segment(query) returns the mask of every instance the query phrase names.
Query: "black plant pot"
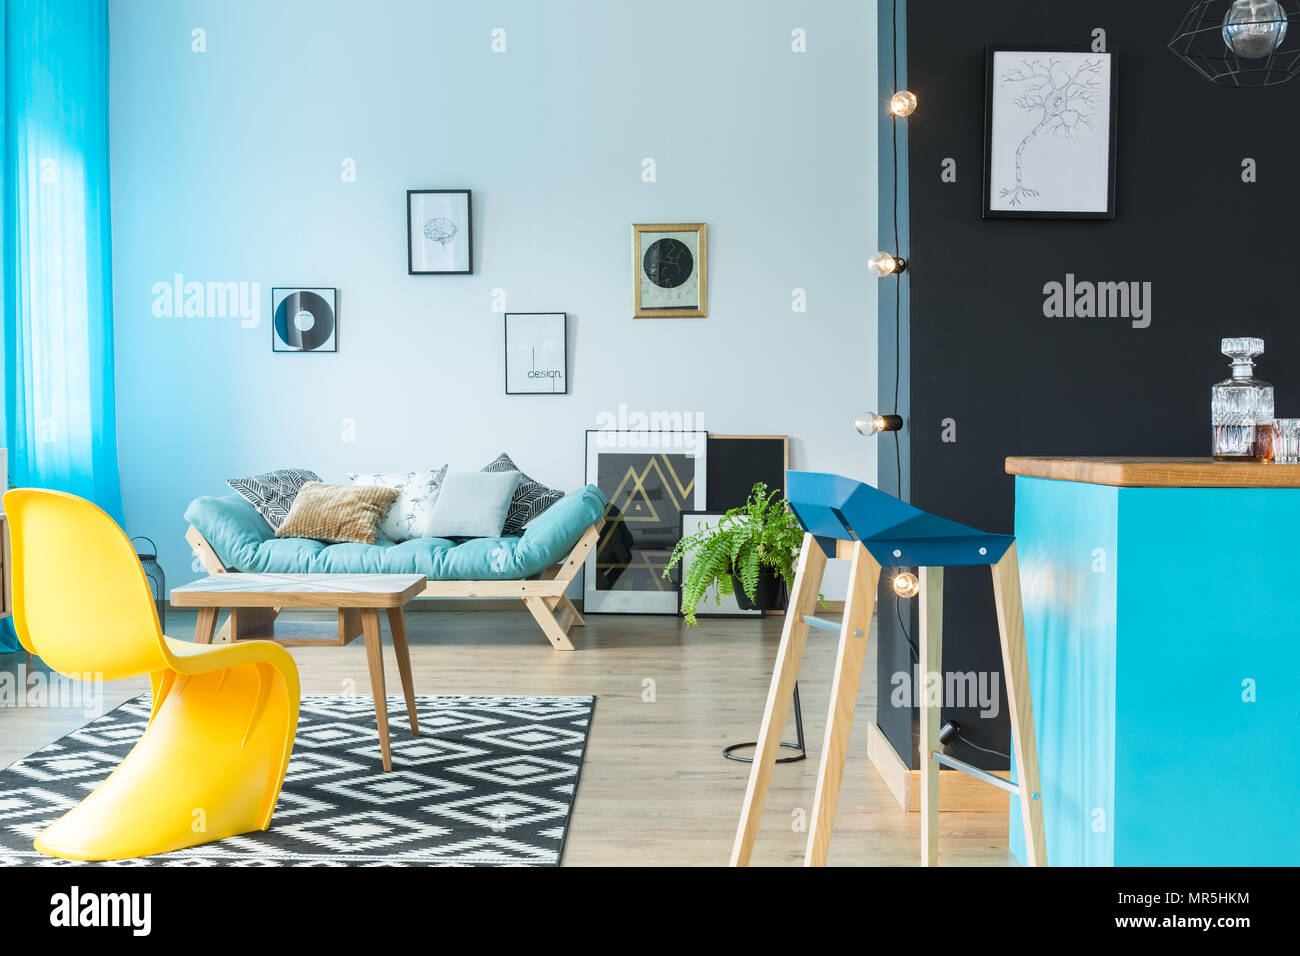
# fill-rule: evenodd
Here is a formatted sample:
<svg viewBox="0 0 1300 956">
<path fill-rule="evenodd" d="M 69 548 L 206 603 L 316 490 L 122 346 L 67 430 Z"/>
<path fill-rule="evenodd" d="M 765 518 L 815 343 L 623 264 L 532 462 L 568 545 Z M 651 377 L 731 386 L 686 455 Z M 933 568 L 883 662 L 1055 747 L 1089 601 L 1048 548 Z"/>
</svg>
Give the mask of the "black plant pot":
<svg viewBox="0 0 1300 956">
<path fill-rule="evenodd" d="M 784 606 L 784 582 L 774 569 L 761 567 L 755 590 L 755 600 L 751 602 L 745 592 L 740 578 L 733 575 L 733 591 L 739 607 L 743 610 L 774 610 Z"/>
</svg>

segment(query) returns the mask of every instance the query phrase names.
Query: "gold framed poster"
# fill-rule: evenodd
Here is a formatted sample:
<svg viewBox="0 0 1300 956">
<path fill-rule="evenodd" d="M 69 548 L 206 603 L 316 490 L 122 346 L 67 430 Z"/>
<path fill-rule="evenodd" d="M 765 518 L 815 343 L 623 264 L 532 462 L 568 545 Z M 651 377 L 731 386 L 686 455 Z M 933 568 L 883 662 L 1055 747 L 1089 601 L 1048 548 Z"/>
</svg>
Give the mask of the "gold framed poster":
<svg viewBox="0 0 1300 956">
<path fill-rule="evenodd" d="M 633 224 L 632 231 L 634 318 L 707 317 L 707 246 L 706 223 L 680 223 L 676 224 Z"/>
</svg>

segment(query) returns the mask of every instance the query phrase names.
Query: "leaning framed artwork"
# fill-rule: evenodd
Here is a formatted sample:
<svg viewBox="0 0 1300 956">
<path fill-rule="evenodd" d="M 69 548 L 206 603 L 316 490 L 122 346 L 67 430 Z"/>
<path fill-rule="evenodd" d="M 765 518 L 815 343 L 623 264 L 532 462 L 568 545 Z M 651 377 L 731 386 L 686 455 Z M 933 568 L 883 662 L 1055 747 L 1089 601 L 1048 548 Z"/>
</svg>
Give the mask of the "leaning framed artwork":
<svg viewBox="0 0 1300 956">
<path fill-rule="evenodd" d="M 1026 49 L 1022 47 L 987 47 L 985 153 L 983 218 L 1115 219 L 1117 81 L 1115 54 Z"/>
<path fill-rule="evenodd" d="M 505 313 L 505 394 L 566 394 L 568 389 L 567 372 L 567 314 L 561 313 Z"/>
<path fill-rule="evenodd" d="M 408 275 L 468 275 L 473 273 L 473 249 L 471 193 L 470 189 L 419 189 L 407 191 L 408 247 Z"/>
<path fill-rule="evenodd" d="M 662 574 L 681 535 L 681 513 L 704 510 L 707 484 L 707 431 L 591 430 L 586 433 L 586 482 L 597 485 L 608 499 L 597 547 L 588 555 L 584 576 L 584 610 L 594 612 L 673 614 L 677 613 L 680 566 L 667 578 Z"/>
<path fill-rule="evenodd" d="M 635 224 L 632 228 L 632 257 L 634 318 L 706 317 L 707 313 L 707 229 L 705 223 L 682 223 L 678 224 Z"/>
</svg>

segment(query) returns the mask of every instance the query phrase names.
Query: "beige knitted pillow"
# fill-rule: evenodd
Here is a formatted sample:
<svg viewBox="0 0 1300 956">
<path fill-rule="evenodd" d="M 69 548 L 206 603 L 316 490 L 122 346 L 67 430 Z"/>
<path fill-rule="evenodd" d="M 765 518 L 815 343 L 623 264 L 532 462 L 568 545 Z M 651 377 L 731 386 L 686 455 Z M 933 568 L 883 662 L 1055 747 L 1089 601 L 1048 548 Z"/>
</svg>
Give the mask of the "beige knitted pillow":
<svg viewBox="0 0 1300 956">
<path fill-rule="evenodd" d="M 276 531 L 276 537 L 310 538 L 335 543 L 348 542 L 374 544 L 378 525 L 398 497 L 398 489 L 376 486 L 338 485 L 319 482 L 308 482 L 301 487 L 285 520 Z"/>
</svg>

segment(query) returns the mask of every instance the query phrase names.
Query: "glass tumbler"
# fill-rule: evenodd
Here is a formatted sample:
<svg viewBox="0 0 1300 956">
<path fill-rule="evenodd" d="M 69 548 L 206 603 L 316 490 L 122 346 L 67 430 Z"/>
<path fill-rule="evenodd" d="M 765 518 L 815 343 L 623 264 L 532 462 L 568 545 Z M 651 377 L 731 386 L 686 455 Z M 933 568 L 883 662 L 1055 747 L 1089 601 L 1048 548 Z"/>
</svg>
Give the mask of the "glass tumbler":
<svg viewBox="0 0 1300 956">
<path fill-rule="evenodd" d="M 1300 419 L 1292 418 L 1282 419 L 1275 419 L 1274 440 L 1274 462 L 1283 463 L 1295 464 L 1300 463 Z"/>
</svg>

